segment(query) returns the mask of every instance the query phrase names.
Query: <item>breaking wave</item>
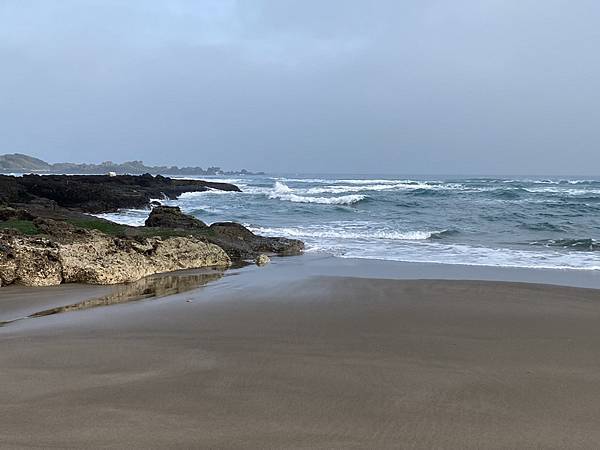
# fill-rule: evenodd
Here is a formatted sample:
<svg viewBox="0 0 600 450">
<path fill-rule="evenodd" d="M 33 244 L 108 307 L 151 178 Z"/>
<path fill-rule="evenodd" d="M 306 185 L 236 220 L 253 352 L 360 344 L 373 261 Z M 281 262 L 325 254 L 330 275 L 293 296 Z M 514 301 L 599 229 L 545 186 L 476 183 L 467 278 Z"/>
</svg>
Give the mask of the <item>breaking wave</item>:
<svg viewBox="0 0 600 450">
<path fill-rule="evenodd" d="M 255 227 L 248 225 L 255 233 L 271 236 L 284 236 L 292 238 L 316 238 L 339 239 L 376 240 L 388 240 L 413 241 L 433 239 L 440 239 L 448 233 L 454 233 L 447 230 L 437 231 L 422 231 L 418 230 L 414 231 L 376 230 L 363 229 L 355 230 L 332 226 L 316 228 L 273 227 Z"/>
<path fill-rule="evenodd" d="M 535 241 L 530 244 L 535 245 L 540 245 L 548 247 L 558 247 L 566 249 L 584 251 L 600 251 L 600 242 L 594 239 L 589 238 L 585 239 L 549 239 L 545 240 Z"/>
<path fill-rule="evenodd" d="M 454 236 L 460 234 L 459 230 L 449 229 L 448 230 L 444 230 L 437 232 L 435 232 L 431 233 L 430 239 L 443 239 L 447 237 Z"/>
<path fill-rule="evenodd" d="M 600 271 L 600 179 L 518 178 L 468 178 L 460 177 L 443 179 L 402 176 L 387 177 L 379 175 L 364 179 L 357 175 L 325 175 L 308 178 L 297 176 L 254 176 L 224 177 L 218 180 L 236 183 L 244 192 L 224 192 L 214 191 L 186 193 L 173 200 L 160 200 L 163 204 L 180 206 L 183 212 L 192 214 L 206 222 L 231 220 L 243 223 L 253 223 L 252 230 L 260 234 L 298 238 L 306 242 L 308 251 L 321 251 L 343 257 L 515 267 L 560 268 Z M 124 210 L 100 216 L 131 225 L 142 225 L 150 210 Z"/>
<path fill-rule="evenodd" d="M 366 195 L 348 195 L 336 197 L 318 197 L 298 195 L 284 183 L 277 181 L 273 189 L 268 196 L 269 198 L 298 203 L 310 203 L 336 205 L 352 205 L 366 199 Z"/>
</svg>

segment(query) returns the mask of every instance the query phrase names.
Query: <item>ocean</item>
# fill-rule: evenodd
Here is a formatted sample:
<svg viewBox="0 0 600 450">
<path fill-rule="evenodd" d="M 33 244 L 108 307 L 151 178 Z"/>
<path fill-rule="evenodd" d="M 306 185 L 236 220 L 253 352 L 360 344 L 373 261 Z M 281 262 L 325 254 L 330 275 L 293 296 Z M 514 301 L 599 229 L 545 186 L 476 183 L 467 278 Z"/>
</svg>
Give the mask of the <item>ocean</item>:
<svg viewBox="0 0 600 450">
<path fill-rule="evenodd" d="M 485 266 L 600 270 L 600 179 L 521 177 L 492 178 L 488 177 L 424 177 L 340 175 L 278 176 L 197 177 L 234 183 L 242 189 L 242 193 L 215 191 L 183 194 L 177 201 L 161 200 L 165 204 L 174 205 L 206 222 L 233 221 L 242 223 L 258 234 L 296 238 L 305 241 L 308 252 L 323 252 L 338 257 Z M 122 223 L 141 226 L 148 215 L 148 210 L 124 210 L 100 216 Z"/>
</svg>

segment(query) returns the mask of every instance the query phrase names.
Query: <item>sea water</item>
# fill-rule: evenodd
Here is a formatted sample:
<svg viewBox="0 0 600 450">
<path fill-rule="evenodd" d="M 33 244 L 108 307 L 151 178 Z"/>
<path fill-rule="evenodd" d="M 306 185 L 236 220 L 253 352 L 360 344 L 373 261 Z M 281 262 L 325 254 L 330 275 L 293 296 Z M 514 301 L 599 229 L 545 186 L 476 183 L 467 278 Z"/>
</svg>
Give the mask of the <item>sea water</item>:
<svg viewBox="0 0 600 450">
<path fill-rule="evenodd" d="M 600 270 L 600 179 L 579 179 L 575 177 L 428 177 L 329 175 L 274 175 L 270 176 L 237 176 L 233 178 L 197 177 L 233 183 L 240 187 L 242 192 L 213 191 L 183 194 L 178 200 L 162 200 L 166 204 L 180 206 L 184 212 L 192 214 L 205 222 L 236 221 L 263 235 L 296 238 L 305 241 L 308 252 L 325 252 L 338 257 L 491 266 Z M 102 216 L 129 225 L 143 225 L 149 210 L 124 210 Z"/>
</svg>

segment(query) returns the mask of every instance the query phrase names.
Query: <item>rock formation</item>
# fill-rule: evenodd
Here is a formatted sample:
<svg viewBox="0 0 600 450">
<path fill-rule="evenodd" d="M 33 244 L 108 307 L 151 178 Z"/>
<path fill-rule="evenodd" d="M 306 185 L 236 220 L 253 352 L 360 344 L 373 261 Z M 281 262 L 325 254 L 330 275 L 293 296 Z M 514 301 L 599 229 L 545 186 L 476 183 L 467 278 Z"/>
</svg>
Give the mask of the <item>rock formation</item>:
<svg viewBox="0 0 600 450">
<path fill-rule="evenodd" d="M 260 254 L 255 260 L 256 265 L 259 266 L 263 266 L 267 265 L 270 261 L 270 259 L 267 255 L 263 254 Z"/>
<path fill-rule="evenodd" d="M 201 229 L 208 228 L 206 224 L 198 219 L 190 215 L 183 214 L 178 206 L 157 206 L 153 208 L 145 222 L 145 227 L 157 227 L 175 229 Z"/>
<path fill-rule="evenodd" d="M 237 186 L 226 183 L 221 183 L 198 180 L 180 180 L 146 174 L 141 176 L 125 175 L 116 176 L 100 175 L 26 175 L 19 177 L 0 175 L 0 203 L 11 204 L 28 204 L 38 201 L 53 202 L 60 207 L 77 209 L 84 212 L 97 213 L 115 211 L 120 208 L 140 208 L 147 207 L 152 199 L 166 197 L 174 199 L 185 192 L 200 192 L 212 189 L 228 191 L 241 191 Z"/>
<path fill-rule="evenodd" d="M 261 253 L 285 255 L 296 255 L 302 253 L 305 244 L 300 240 L 277 237 L 270 237 L 258 236 L 240 224 L 231 222 L 219 222 L 211 225 L 208 230 L 212 233 L 206 238 L 223 248 L 233 259 L 254 259 Z"/>
<path fill-rule="evenodd" d="M 202 235 L 206 240 L 219 246 L 225 250 L 232 259 L 255 259 L 262 253 L 286 255 L 293 255 L 300 254 L 304 248 L 303 242 L 293 239 L 258 236 L 240 224 L 231 222 L 222 222 L 213 224 L 209 227 L 197 218 L 182 213 L 179 207 L 157 206 L 151 212 L 145 223 L 146 227 L 156 227 L 195 231 L 202 231 Z"/>
<path fill-rule="evenodd" d="M 164 239 L 156 237 L 139 240 L 125 239 L 109 236 L 96 230 L 83 230 L 79 229 L 63 230 L 66 224 L 62 223 L 63 235 L 50 237 L 24 236 L 16 233 L 4 232 L 0 235 L 0 286 L 16 283 L 29 286 L 45 286 L 74 282 L 94 284 L 112 284 L 136 281 L 147 275 L 178 270 L 207 267 L 228 267 L 232 261 L 220 247 L 194 237 L 172 237 Z"/>
<path fill-rule="evenodd" d="M 13 177 L 0 175 L 0 287 L 15 283 L 31 286 L 44 286 L 74 282 L 96 284 L 109 284 L 131 282 L 151 274 L 187 269 L 230 265 L 232 259 L 255 260 L 263 264 L 268 258 L 265 254 L 293 255 L 301 253 L 304 247 L 303 242 L 292 239 L 258 236 L 240 224 L 224 222 L 208 226 L 199 219 L 182 213 L 178 207 L 155 205 L 144 227 L 132 227 L 91 216 L 86 213 L 149 206 L 152 198 L 163 196 L 174 198 L 183 192 L 213 189 L 240 190 L 235 185 L 189 180 L 174 180 L 160 176 L 33 176 Z"/>
</svg>

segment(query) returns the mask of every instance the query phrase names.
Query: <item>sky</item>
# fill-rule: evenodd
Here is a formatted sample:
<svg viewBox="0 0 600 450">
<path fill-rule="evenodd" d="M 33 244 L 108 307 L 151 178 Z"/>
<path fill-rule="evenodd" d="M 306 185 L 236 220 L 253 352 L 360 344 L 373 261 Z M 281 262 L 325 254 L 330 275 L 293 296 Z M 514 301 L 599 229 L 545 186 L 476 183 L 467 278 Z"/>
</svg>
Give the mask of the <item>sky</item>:
<svg viewBox="0 0 600 450">
<path fill-rule="evenodd" d="M 505 174 L 600 174 L 600 2 L 593 0 L 294 0 L 0 0 L 0 153 L 26 153 L 50 161 L 96 162 L 141 159 L 150 164 L 214 166 L 292 173 Z"/>
</svg>

